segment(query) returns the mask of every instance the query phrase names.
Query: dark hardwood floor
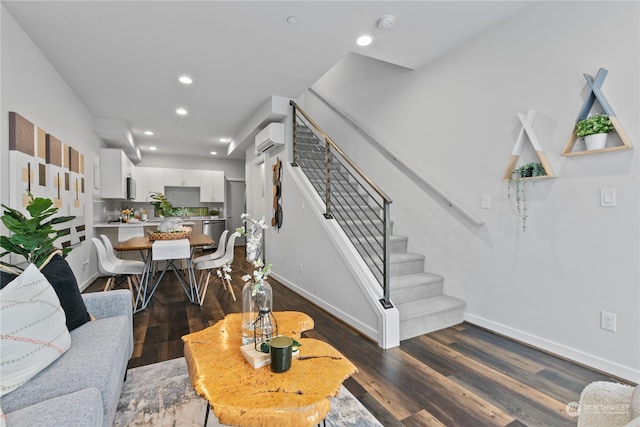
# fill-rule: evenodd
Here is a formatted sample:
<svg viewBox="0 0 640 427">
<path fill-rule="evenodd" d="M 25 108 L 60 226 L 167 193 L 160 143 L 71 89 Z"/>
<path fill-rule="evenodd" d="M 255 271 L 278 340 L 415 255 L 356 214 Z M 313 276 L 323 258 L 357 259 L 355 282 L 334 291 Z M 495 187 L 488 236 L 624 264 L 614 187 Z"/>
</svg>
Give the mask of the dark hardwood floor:
<svg viewBox="0 0 640 427">
<path fill-rule="evenodd" d="M 295 310 L 308 313 L 315 320 L 315 328 L 304 335 L 310 337 L 326 340 L 357 365 L 359 372 L 343 383 L 385 426 L 575 426 L 578 419 L 568 416 L 565 410 L 567 403 L 578 400 L 581 390 L 592 381 L 613 379 L 605 375 L 518 343 L 467 323 L 405 341 L 397 348 L 384 350 L 323 310 L 294 293 L 273 279 L 269 279 L 274 291 L 274 311 Z M 174 274 L 167 273 L 146 311 L 134 315 L 134 354 L 129 364 L 130 368 L 184 356 L 181 336 L 210 326 L 229 313 L 241 311 L 241 276 L 251 271 L 244 259 L 244 247 L 237 247 L 232 276 L 232 281 L 238 301 L 234 302 L 229 294 L 223 291 L 219 279 L 212 280 L 203 307 L 189 303 Z M 101 291 L 106 279 L 95 280 L 86 292 Z"/>
</svg>

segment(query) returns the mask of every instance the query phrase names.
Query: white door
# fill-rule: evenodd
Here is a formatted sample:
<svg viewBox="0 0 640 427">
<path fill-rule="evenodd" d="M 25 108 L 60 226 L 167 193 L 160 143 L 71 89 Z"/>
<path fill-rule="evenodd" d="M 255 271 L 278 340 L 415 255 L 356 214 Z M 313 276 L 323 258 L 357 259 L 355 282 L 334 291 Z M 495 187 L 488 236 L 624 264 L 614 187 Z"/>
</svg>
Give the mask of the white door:
<svg viewBox="0 0 640 427">
<path fill-rule="evenodd" d="M 228 208 L 227 213 L 226 227 L 230 230 L 230 234 L 238 228 L 242 226 L 241 217 L 242 213 L 245 213 L 246 207 L 246 201 L 245 196 L 246 184 L 244 180 L 238 181 L 227 180 L 227 187 L 226 191 L 227 203 Z M 236 239 L 236 246 L 244 246 L 244 239 Z"/>
</svg>

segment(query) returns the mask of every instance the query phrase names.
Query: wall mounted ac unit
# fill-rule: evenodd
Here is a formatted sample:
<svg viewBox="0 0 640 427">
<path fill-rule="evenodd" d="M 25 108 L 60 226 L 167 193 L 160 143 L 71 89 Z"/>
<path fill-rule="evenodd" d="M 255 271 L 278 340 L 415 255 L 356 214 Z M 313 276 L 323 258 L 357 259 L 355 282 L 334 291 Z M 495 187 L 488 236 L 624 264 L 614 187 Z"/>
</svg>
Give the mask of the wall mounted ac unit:
<svg viewBox="0 0 640 427">
<path fill-rule="evenodd" d="M 256 151 L 260 153 L 271 151 L 273 149 L 284 146 L 284 123 L 270 123 L 256 135 L 255 140 Z"/>
</svg>

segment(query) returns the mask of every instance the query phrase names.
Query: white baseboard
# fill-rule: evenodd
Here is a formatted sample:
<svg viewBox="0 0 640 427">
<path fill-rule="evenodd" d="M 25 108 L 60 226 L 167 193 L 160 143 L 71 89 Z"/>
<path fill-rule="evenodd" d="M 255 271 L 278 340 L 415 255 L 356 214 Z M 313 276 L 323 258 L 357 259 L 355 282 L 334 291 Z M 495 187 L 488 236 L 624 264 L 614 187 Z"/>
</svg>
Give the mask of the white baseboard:
<svg viewBox="0 0 640 427">
<path fill-rule="evenodd" d="M 562 357 L 592 368 L 635 383 L 640 383 L 640 371 L 611 362 L 598 357 L 534 335 L 510 327 L 475 315 L 469 313 L 465 313 L 465 320 L 469 322 L 500 334 Z"/>
<path fill-rule="evenodd" d="M 95 280 L 99 277 L 97 273 L 94 273 L 91 277 L 81 284 L 79 286 L 80 292 L 84 292 Z"/>
<path fill-rule="evenodd" d="M 285 286 L 328 312 L 376 342 L 379 340 L 378 331 L 368 326 L 341 310 L 309 293 L 309 292 L 276 274 L 272 272 L 270 276 L 274 277 L 279 282 Z"/>
</svg>

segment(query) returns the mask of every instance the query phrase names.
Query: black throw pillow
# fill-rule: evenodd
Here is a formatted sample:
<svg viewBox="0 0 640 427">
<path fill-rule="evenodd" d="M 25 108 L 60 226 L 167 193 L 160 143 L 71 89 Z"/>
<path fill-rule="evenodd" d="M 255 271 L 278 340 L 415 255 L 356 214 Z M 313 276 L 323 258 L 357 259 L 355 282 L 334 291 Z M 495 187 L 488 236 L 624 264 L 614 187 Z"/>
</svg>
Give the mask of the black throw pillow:
<svg viewBox="0 0 640 427">
<path fill-rule="evenodd" d="M 2 270 L 0 270 L 0 289 L 4 288 L 4 287 L 16 278 L 19 276 Z"/>
<path fill-rule="evenodd" d="M 42 273 L 53 287 L 59 299 L 66 316 L 66 324 L 69 332 L 89 321 L 90 319 L 86 306 L 79 290 L 75 276 L 69 265 L 61 255 L 55 255 L 41 270 Z"/>
</svg>

